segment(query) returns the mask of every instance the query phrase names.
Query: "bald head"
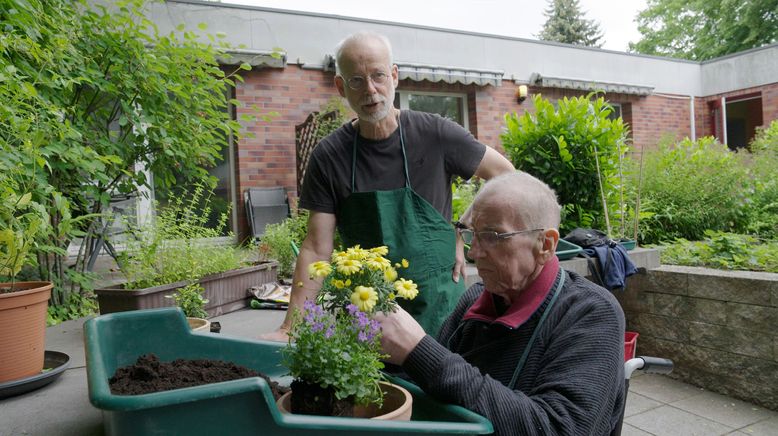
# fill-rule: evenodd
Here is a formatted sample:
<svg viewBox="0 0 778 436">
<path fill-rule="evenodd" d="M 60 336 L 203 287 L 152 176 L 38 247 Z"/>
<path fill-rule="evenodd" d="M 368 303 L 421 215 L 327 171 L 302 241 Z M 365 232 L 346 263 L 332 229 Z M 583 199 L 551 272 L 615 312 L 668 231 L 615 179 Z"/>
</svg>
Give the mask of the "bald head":
<svg viewBox="0 0 778 436">
<path fill-rule="evenodd" d="M 561 209 L 554 191 L 545 183 L 527 173 L 518 171 L 501 175 L 489 180 L 478 193 L 475 198 L 472 207 L 477 208 L 481 205 L 498 203 L 503 206 L 499 209 L 505 211 L 506 216 L 520 228 L 530 228 L 557 229 L 560 223 L 560 213 Z"/>
<path fill-rule="evenodd" d="M 336 47 L 336 63 L 337 73 L 340 74 L 344 66 L 343 62 L 344 56 L 350 52 L 354 47 L 361 46 L 370 46 L 374 51 L 379 50 L 386 58 L 387 65 L 393 65 L 392 47 L 388 38 L 380 34 L 372 32 L 359 32 L 348 36 L 339 43 Z"/>
</svg>

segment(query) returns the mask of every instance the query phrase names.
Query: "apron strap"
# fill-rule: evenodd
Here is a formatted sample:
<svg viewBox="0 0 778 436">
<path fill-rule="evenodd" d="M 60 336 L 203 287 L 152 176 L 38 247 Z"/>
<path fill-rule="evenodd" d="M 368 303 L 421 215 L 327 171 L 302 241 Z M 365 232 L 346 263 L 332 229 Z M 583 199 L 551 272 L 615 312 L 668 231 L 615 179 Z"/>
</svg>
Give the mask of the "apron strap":
<svg viewBox="0 0 778 436">
<path fill-rule="evenodd" d="M 557 299 L 564 284 L 566 275 L 564 269 L 560 268 L 561 276 L 555 289 L 554 294 L 548 305 L 545 309 L 537 325 L 534 330 L 530 339 L 515 369 L 511 380 L 508 386 L 510 389 L 514 389 L 518 376 L 526 362 L 530 350 L 538 334 L 541 327 L 550 311 Z"/>
<path fill-rule="evenodd" d="M 405 180 L 405 188 L 410 188 L 411 187 L 407 162 L 406 152 L 404 142 L 404 136 L 400 118 L 401 118 L 398 114 L 397 118 L 403 161 Z M 351 189 L 351 193 L 355 192 L 356 159 L 357 153 L 359 130 L 358 128 L 359 124 L 357 124 L 357 128 L 355 130 L 352 149 L 352 166 Z"/>
</svg>

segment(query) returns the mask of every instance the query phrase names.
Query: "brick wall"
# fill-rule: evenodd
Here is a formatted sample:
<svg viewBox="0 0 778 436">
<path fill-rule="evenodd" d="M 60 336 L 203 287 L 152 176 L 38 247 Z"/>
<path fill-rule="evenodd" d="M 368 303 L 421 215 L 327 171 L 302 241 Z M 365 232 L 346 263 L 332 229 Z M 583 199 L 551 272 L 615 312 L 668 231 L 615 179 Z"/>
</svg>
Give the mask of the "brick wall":
<svg viewBox="0 0 778 436">
<path fill-rule="evenodd" d="M 237 188 L 240 199 L 244 190 L 250 187 L 285 186 L 291 197 L 296 197 L 295 126 L 303 122 L 310 113 L 319 110 L 332 98 L 339 96 L 333 83 L 334 73 L 303 69 L 296 65 L 289 65 L 283 69 L 262 69 L 248 72 L 243 75 L 245 82 L 237 84 L 235 97 L 246 106 L 237 109 L 238 121 L 256 137 L 242 139 L 236 148 Z M 506 113 L 533 111 L 531 97 L 538 93 L 553 101 L 566 97 L 586 95 L 585 91 L 530 87 L 528 97 L 521 105 L 516 101 L 515 94 L 518 86 L 506 79 L 500 87 L 411 81 L 406 79 L 400 82 L 398 90 L 407 91 L 466 93 L 468 100 L 468 119 L 470 131 L 483 143 L 504 153 L 499 135 L 504 131 L 504 117 Z M 611 93 L 606 95 L 608 101 L 622 104 L 622 115 L 629 128 L 634 149 L 653 147 L 665 136 L 676 140 L 691 135 L 689 99 L 685 96 L 650 95 L 646 97 L 624 94 Z M 778 119 L 778 83 L 763 87 L 725 94 L 729 97 L 761 91 L 764 123 Z M 698 137 L 712 134 L 710 102 L 719 99 L 721 95 L 695 99 L 695 122 Z M 279 113 L 270 121 L 245 122 L 239 117 L 243 114 L 259 115 L 271 112 Z M 240 233 L 245 236 L 247 225 L 242 201 L 238 201 L 237 210 Z"/>
</svg>

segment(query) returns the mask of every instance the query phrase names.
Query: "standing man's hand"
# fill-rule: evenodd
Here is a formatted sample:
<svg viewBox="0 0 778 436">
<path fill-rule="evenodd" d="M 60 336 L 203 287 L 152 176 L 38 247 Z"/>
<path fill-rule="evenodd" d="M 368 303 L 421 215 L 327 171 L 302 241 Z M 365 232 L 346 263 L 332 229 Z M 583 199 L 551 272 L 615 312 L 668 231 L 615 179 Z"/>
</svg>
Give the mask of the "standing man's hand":
<svg viewBox="0 0 778 436">
<path fill-rule="evenodd" d="M 464 242 L 462 238 L 459 233 L 455 231 L 456 244 L 455 263 L 452 272 L 452 278 L 455 283 L 459 283 L 460 278 L 464 278 L 465 274 L 465 269 Z"/>
<path fill-rule="evenodd" d="M 418 344 L 423 339 L 426 334 L 422 327 L 410 314 L 398 306 L 396 312 L 378 312 L 372 317 L 381 324 L 382 333 L 381 338 L 382 352 L 389 355 L 388 362 L 398 365 L 402 365 L 408 355 Z"/>
</svg>

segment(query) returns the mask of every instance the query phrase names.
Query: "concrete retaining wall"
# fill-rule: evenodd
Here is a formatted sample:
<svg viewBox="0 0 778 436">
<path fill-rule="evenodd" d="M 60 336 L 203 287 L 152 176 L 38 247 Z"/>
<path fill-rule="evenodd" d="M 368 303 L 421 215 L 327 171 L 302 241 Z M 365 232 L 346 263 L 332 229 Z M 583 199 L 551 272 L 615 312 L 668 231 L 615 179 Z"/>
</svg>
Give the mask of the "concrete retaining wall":
<svg viewBox="0 0 778 436">
<path fill-rule="evenodd" d="M 675 362 L 675 369 L 672 376 L 712 391 L 739 398 L 778 411 L 778 300 L 778 274 L 716 270 L 704 268 L 672 266 L 662 266 L 630 277 L 626 291 L 616 294 L 625 311 L 628 330 L 639 332 L 636 355 L 649 355 L 670 358 Z"/>
</svg>

